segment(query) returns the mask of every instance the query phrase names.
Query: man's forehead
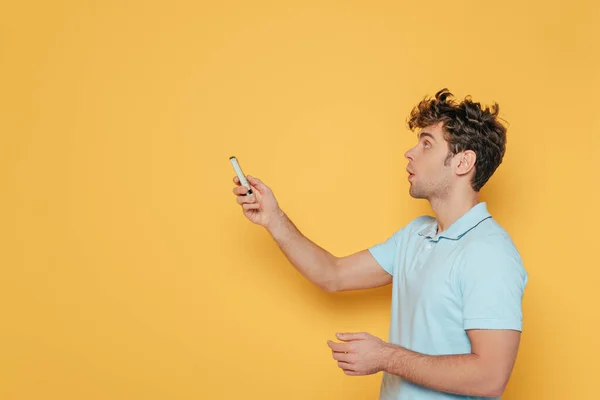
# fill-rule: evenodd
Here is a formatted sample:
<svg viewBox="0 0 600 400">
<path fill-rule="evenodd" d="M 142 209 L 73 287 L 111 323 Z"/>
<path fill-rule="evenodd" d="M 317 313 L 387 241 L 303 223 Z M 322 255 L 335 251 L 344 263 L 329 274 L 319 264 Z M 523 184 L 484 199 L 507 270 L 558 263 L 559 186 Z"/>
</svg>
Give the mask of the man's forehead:
<svg viewBox="0 0 600 400">
<path fill-rule="evenodd" d="M 429 125 L 423 128 L 419 131 L 418 136 L 420 138 L 424 136 L 429 136 L 438 141 L 442 141 L 445 140 L 444 137 L 443 122 L 437 122 L 439 123 Z"/>
</svg>

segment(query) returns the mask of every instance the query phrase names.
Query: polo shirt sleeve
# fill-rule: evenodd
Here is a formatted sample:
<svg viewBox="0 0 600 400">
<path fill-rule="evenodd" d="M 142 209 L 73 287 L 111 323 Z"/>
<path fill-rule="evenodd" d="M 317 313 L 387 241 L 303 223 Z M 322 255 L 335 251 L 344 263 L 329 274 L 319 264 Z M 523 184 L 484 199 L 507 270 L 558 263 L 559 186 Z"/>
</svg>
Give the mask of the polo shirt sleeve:
<svg viewBox="0 0 600 400">
<path fill-rule="evenodd" d="M 398 245 L 404 228 L 402 228 L 397 231 L 393 233 L 393 235 L 383 242 L 370 247 L 368 249 L 379 265 L 387 272 L 391 275 L 393 275 L 393 267 L 394 267 L 397 250 Z"/>
<path fill-rule="evenodd" d="M 465 250 L 464 257 L 464 267 L 459 278 L 459 284 L 463 302 L 463 321 L 464 329 L 508 329 L 522 331 L 522 300 L 528 277 L 518 252 L 512 244 L 498 243 L 479 243 Z"/>
</svg>

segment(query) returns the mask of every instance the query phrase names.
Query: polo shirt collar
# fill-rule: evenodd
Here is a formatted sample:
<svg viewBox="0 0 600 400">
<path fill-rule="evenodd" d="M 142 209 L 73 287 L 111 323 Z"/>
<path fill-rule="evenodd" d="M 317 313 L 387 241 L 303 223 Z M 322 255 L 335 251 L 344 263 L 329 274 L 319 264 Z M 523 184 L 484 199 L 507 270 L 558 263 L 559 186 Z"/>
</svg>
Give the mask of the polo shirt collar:
<svg viewBox="0 0 600 400">
<path fill-rule="evenodd" d="M 438 235 L 436 234 L 438 226 L 437 218 L 421 229 L 418 233 L 421 236 L 436 240 L 443 237 L 448 239 L 457 240 L 484 220 L 491 217 L 491 215 L 488 211 L 486 202 L 480 202 L 474 206 L 456 221 L 445 231 Z"/>
</svg>

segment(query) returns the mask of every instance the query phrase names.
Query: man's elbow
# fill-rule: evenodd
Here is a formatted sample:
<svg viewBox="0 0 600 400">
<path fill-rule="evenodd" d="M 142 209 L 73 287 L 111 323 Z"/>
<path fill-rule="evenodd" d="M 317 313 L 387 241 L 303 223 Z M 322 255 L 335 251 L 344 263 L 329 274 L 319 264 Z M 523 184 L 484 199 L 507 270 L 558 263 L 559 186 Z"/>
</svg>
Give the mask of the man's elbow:
<svg viewBox="0 0 600 400">
<path fill-rule="evenodd" d="M 333 293 L 337 292 L 342 291 L 341 285 L 340 284 L 339 267 L 334 264 L 329 269 L 327 274 L 322 281 L 319 286 L 322 290 L 329 293 Z"/>
<path fill-rule="evenodd" d="M 496 398 L 501 397 L 504 393 L 508 382 L 508 378 L 502 377 L 499 379 L 490 379 L 486 385 L 484 389 L 484 397 Z"/>
<path fill-rule="evenodd" d="M 329 293 L 334 293 L 339 291 L 335 285 L 331 284 L 327 284 L 325 285 L 321 285 L 321 289 L 326 292 Z"/>
<path fill-rule="evenodd" d="M 504 392 L 505 388 L 503 387 L 491 387 L 485 392 L 483 397 L 496 398 L 498 398 L 502 396 Z"/>
<path fill-rule="evenodd" d="M 341 291 L 341 288 L 338 281 L 334 279 L 328 279 L 319 285 L 322 290 L 329 293 L 333 293 Z"/>
</svg>

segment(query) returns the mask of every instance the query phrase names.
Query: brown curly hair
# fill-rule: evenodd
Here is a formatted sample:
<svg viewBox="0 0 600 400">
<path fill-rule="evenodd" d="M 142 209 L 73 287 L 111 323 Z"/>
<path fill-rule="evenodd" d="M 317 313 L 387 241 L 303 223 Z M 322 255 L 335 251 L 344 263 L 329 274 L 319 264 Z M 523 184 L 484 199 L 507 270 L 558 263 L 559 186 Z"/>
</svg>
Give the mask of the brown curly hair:
<svg viewBox="0 0 600 400">
<path fill-rule="evenodd" d="M 478 192 L 490 178 L 502 161 L 506 147 L 506 127 L 500 123 L 498 116 L 499 107 L 496 102 L 490 107 L 482 108 L 479 102 L 473 102 L 468 95 L 460 104 L 453 100 L 453 95 L 445 88 L 436 93 L 435 98 L 426 98 L 413 108 L 407 120 L 409 128 L 413 131 L 417 128 L 423 128 L 432 124 L 443 123 L 444 136 L 449 145 L 449 152 L 445 162 L 446 166 L 452 156 L 462 151 L 471 150 L 476 154 L 475 172 L 471 184 L 474 190 Z"/>
</svg>

